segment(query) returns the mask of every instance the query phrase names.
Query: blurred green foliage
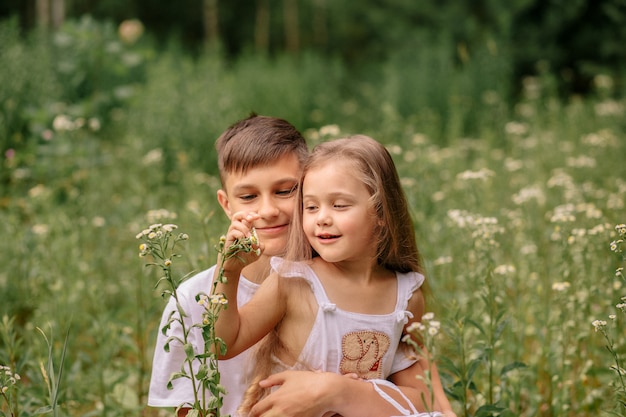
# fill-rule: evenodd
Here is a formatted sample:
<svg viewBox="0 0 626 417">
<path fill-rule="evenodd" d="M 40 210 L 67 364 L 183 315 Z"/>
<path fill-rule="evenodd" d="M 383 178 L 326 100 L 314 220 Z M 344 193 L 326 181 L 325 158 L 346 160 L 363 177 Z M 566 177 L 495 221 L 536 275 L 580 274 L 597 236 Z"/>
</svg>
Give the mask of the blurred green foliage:
<svg viewBox="0 0 626 417">
<path fill-rule="evenodd" d="M 399 50 L 413 49 L 417 53 L 415 46 L 439 36 L 448 40 L 445 51 L 460 66 L 493 45 L 508 51 L 512 77 L 507 81 L 516 86 L 521 76 L 537 74 L 536 63 L 545 60 L 559 77 L 559 88 L 563 94 L 590 91 L 592 77 L 599 72 L 605 72 L 625 83 L 622 76 L 626 63 L 623 46 L 626 42 L 626 4 L 621 0 L 513 0 L 505 2 L 494 0 L 420 0 L 366 0 L 355 2 L 320 0 L 298 0 L 282 2 L 232 0 L 227 2 L 215 1 L 219 40 L 227 57 L 235 59 L 250 50 L 259 48 L 258 40 L 261 16 L 267 16 L 268 22 L 266 36 L 269 42 L 268 52 L 279 56 L 288 49 L 289 39 L 297 36 L 298 50 L 314 52 L 325 57 L 338 57 L 353 70 L 385 61 Z M 201 51 L 207 31 L 203 23 L 204 6 L 209 2 L 200 0 L 184 0 L 176 2 L 163 2 L 152 0 L 132 0 L 126 1 L 92 0 L 87 2 L 64 1 L 68 19 L 77 19 L 84 15 L 119 23 L 125 19 L 136 18 L 144 22 L 148 31 L 165 46 L 174 35 L 190 50 Z M 25 29 L 36 27 L 35 0 L 6 0 L 0 10 L 0 18 L 18 14 Z M 287 32 L 288 20 L 296 20 L 297 33 Z"/>
<path fill-rule="evenodd" d="M 356 6 L 338 2 L 327 5 L 335 19 L 344 16 L 348 32 L 361 34 L 358 42 L 348 47 L 348 38 L 333 37 L 332 47 L 288 53 L 259 54 L 245 47 L 235 55 L 219 49 L 190 52 L 175 37 L 161 43 L 147 32 L 130 43 L 113 23 L 86 17 L 67 21 L 57 32 L 21 32 L 16 19 L 0 22 L 0 235 L 0 317 L 0 360 L 24 376 L 20 392 L 23 411 L 45 406 L 45 378 L 39 365 L 48 352 L 35 327 L 59 342 L 71 328 L 58 402 L 68 415 L 153 416 L 158 412 L 144 407 L 152 345 L 163 304 L 137 258 L 136 233 L 147 227 L 146 211 L 163 207 L 179 216 L 169 220 L 191 235 L 180 274 L 203 269 L 215 261 L 213 245 L 228 225 L 214 198 L 220 184 L 216 174 L 214 140 L 228 125 L 252 112 L 288 119 L 306 135 L 311 146 L 336 134 L 367 133 L 385 144 L 394 156 L 412 209 L 420 245 L 436 299 L 433 306 L 449 333 L 441 348 L 452 366 L 471 365 L 474 375 L 444 372 L 446 386 L 467 400 L 467 415 L 493 405 L 521 416 L 595 416 L 608 408 L 613 389 L 600 340 L 594 341 L 590 320 L 604 316 L 624 292 L 607 249 L 612 224 L 623 222 L 626 187 L 624 158 L 625 105 L 618 66 L 589 66 L 587 95 L 563 94 L 564 73 L 548 61 L 534 62 L 534 75 L 517 79 L 519 49 L 504 34 L 514 29 L 512 14 L 525 12 L 536 3 L 519 1 L 497 14 L 498 30 L 483 32 L 465 3 L 443 2 L 441 8 L 454 14 L 440 15 L 432 2 L 424 2 L 421 13 L 434 19 L 409 34 L 410 25 L 388 24 L 394 12 L 410 18 L 410 2 L 397 0 L 393 11 L 380 6 L 348 15 Z M 503 231 L 486 253 L 474 224 L 457 225 L 459 209 L 467 211 L 468 218 L 495 219 Z M 57 341 L 53 363 L 58 364 L 62 346 Z M 455 31 L 428 31 L 443 23 Z M 467 43 L 455 32 L 474 34 Z M 541 8 L 556 8 L 560 2 L 546 2 Z M 368 31 L 386 24 L 389 32 Z M 501 10 L 494 0 L 488 10 Z M 338 50 L 356 54 L 346 58 Z"/>
</svg>

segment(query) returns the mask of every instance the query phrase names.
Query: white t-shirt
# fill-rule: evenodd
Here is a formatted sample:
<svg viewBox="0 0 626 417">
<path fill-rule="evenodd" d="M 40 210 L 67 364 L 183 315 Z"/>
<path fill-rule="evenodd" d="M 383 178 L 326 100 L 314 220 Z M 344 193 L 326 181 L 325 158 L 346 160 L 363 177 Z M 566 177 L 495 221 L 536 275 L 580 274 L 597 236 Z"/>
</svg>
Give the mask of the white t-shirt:
<svg viewBox="0 0 626 417">
<path fill-rule="evenodd" d="M 180 378 L 173 381 L 173 389 L 167 389 L 167 384 L 173 372 L 180 372 L 185 358 L 185 354 L 180 343 L 170 342 L 170 351 L 166 352 L 163 347 L 170 336 L 176 336 L 182 338 L 182 330 L 179 323 L 173 323 L 168 332 L 164 335 L 161 330 L 169 319 L 171 313 L 175 308 L 175 302 L 172 297 L 164 310 L 156 341 L 148 399 L 148 405 L 154 407 L 177 407 L 184 403 L 193 404 L 194 398 L 191 381 L 186 378 Z M 223 407 L 221 411 L 223 415 L 235 415 L 236 410 L 239 406 L 249 383 L 251 368 L 247 362 L 251 353 L 251 348 L 232 359 L 219 361 L 219 369 L 221 377 L 221 383 L 225 388 L 227 393 L 224 397 Z M 184 321 L 189 325 L 201 322 L 204 308 L 196 302 L 195 298 L 198 293 L 210 294 L 215 268 L 214 266 L 197 274 L 181 284 L 177 290 L 180 304 L 189 317 Z M 238 307 L 250 301 L 259 286 L 241 276 L 238 288 Z M 204 352 L 204 343 L 202 337 L 201 330 L 196 328 L 189 335 L 189 340 L 197 353 Z"/>
</svg>

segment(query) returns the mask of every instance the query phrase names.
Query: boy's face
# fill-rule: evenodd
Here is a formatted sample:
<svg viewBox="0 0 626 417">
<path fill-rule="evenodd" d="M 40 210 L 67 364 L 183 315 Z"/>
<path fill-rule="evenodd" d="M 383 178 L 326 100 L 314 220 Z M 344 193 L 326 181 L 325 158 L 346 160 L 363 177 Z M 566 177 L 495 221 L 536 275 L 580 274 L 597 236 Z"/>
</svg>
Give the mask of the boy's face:
<svg viewBox="0 0 626 417">
<path fill-rule="evenodd" d="M 228 173 L 225 178 L 224 189 L 218 191 L 218 200 L 229 219 L 237 212 L 247 213 L 252 212 L 256 213 L 261 217 L 252 224 L 256 229 L 259 239 L 265 247 L 263 255 L 270 256 L 282 255 L 286 248 L 288 237 L 288 230 L 292 217 L 299 178 L 301 170 L 297 155 L 287 154 L 269 165 L 254 167 L 243 173 Z"/>
</svg>

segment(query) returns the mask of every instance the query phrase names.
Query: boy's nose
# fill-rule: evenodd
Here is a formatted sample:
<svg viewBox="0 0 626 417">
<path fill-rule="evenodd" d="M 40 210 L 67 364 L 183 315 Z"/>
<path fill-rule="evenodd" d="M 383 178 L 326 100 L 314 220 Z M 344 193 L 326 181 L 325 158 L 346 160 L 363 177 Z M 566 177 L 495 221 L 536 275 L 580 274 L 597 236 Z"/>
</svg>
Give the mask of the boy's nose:
<svg viewBox="0 0 626 417">
<path fill-rule="evenodd" d="M 258 210 L 258 214 L 262 217 L 266 218 L 278 215 L 279 211 L 279 209 L 277 205 L 270 199 L 263 199 Z"/>
</svg>

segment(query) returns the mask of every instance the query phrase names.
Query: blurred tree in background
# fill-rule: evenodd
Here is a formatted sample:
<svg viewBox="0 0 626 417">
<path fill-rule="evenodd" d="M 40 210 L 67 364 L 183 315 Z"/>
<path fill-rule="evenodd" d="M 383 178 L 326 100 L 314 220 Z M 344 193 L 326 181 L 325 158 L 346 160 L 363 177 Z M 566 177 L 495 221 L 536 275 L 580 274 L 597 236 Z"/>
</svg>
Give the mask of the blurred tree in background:
<svg viewBox="0 0 626 417">
<path fill-rule="evenodd" d="M 439 0 L 365 0 L 357 2 L 318 0 L 247 1 L 191 0 L 168 2 L 157 0 L 5 0 L 0 8 L 0 17 L 19 15 L 22 28 L 27 31 L 38 25 L 57 27 L 64 18 L 74 18 L 88 14 L 99 20 L 111 20 L 116 24 L 125 19 L 138 18 L 162 45 L 174 36 L 191 51 L 199 51 L 206 44 L 220 44 L 231 59 L 249 50 L 272 54 L 285 52 L 296 54 L 309 50 L 339 58 L 355 67 L 383 61 L 398 50 L 405 50 L 422 42 L 445 41 L 458 65 L 462 65 L 484 48 L 505 50 L 510 56 L 515 83 L 521 76 L 538 73 L 537 62 L 549 66 L 554 73 L 559 75 L 561 93 L 587 92 L 592 75 L 602 71 L 614 76 L 626 68 L 626 3 L 622 0 L 514 0 L 503 2 L 495 0 L 463 1 Z"/>
</svg>

